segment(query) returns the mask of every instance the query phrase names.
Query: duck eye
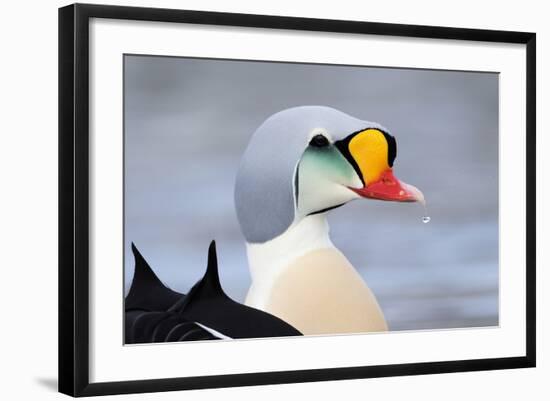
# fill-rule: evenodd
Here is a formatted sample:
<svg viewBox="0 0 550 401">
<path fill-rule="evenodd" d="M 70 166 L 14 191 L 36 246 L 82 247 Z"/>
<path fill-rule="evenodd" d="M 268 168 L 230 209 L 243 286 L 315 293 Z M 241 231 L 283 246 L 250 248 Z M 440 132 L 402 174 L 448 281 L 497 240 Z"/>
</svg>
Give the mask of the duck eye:
<svg viewBox="0 0 550 401">
<path fill-rule="evenodd" d="M 325 136 L 321 134 L 318 134 L 314 136 L 313 137 L 310 141 L 310 145 L 316 147 L 324 147 L 329 145 L 329 141 L 328 140 Z"/>
</svg>

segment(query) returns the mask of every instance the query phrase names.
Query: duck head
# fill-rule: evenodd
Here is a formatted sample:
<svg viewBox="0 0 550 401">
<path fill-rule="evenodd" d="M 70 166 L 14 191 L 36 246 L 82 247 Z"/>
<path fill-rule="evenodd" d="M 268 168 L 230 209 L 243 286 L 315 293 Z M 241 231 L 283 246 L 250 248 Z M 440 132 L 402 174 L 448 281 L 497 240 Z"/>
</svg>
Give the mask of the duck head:
<svg viewBox="0 0 550 401">
<path fill-rule="evenodd" d="M 396 140 L 385 128 L 377 123 L 361 120 L 329 107 L 319 106 L 302 106 L 281 111 L 268 118 L 254 133 L 244 154 L 237 175 L 235 189 L 235 205 L 241 229 L 248 243 L 262 243 L 272 240 L 309 215 L 323 213 L 355 199 L 373 199 L 402 202 L 425 202 L 422 192 L 415 187 L 398 180 L 393 173 L 393 167 L 397 152 Z"/>
</svg>

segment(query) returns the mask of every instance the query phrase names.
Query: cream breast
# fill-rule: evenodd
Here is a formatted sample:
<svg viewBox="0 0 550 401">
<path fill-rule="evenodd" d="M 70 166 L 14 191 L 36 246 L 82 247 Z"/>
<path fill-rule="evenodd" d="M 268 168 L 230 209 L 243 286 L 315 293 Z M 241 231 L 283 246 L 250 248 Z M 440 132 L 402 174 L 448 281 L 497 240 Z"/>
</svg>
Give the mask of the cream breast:
<svg viewBox="0 0 550 401">
<path fill-rule="evenodd" d="M 325 334 L 387 331 L 387 325 L 381 310 L 373 294 L 361 277 L 341 252 L 334 248 L 325 248 L 311 251 L 292 261 L 276 278 L 271 285 L 264 310 L 288 322 L 304 334 Z"/>
</svg>

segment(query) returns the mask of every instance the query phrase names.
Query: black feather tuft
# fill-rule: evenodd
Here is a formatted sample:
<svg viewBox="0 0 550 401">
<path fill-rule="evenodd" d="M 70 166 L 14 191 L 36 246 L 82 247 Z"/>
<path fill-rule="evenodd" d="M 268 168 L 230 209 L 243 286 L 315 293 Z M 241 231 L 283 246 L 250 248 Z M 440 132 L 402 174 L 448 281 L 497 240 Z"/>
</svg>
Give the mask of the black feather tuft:
<svg viewBox="0 0 550 401">
<path fill-rule="evenodd" d="M 126 311 L 134 309 L 148 311 L 165 311 L 181 298 L 183 294 L 178 293 L 165 286 L 156 275 L 133 242 L 131 247 L 135 260 L 135 269 L 134 274 L 129 292 L 125 300 L 125 307 Z"/>
</svg>

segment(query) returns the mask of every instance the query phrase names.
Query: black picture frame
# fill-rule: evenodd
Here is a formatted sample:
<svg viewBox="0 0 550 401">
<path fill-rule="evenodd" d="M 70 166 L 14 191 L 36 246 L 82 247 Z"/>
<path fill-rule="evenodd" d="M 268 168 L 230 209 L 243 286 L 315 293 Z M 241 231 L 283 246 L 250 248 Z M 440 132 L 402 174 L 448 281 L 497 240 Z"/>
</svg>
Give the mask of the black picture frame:
<svg viewBox="0 0 550 401">
<path fill-rule="evenodd" d="M 74 4 L 59 9 L 59 342 L 59 391 L 72 396 L 84 396 L 210 388 L 365 378 L 534 367 L 536 362 L 535 272 L 536 210 L 535 189 L 536 104 L 536 33 L 393 24 L 259 15 L 81 4 Z M 388 365 L 238 374 L 93 383 L 89 379 L 89 273 L 88 269 L 89 243 L 89 180 L 88 104 L 89 88 L 89 23 L 91 18 L 172 22 L 212 25 L 395 36 L 524 44 L 526 48 L 526 140 L 527 151 L 526 270 L 526 352 L 524 356 L 515 357 Z"/>
</svg>

